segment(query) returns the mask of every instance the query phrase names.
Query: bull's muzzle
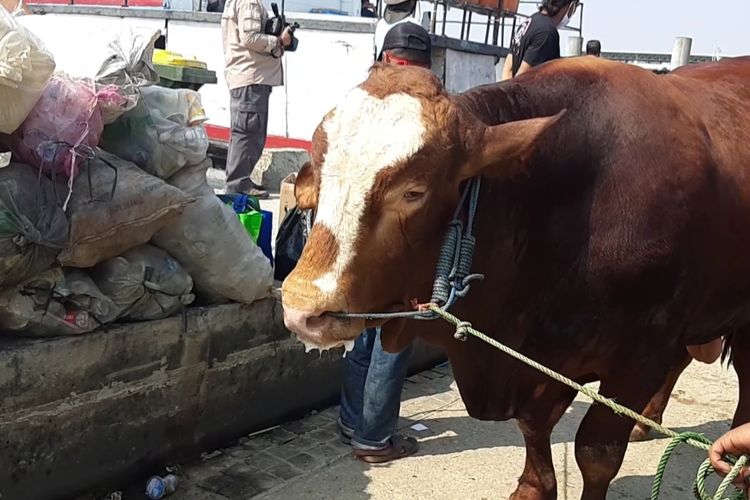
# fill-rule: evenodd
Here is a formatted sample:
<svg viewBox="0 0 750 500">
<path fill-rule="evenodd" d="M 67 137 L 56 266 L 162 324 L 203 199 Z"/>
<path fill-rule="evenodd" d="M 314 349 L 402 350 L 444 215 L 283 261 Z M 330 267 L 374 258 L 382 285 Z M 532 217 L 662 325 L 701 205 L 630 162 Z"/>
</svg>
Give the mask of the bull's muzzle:
<svg viewBox="0 0 750 500">
<path fill-rule="evenodd" d="M 329 297 L 327 301 L 320 293 L 312 293 L 310 286 L 306 283 L 301 287 L 292 273 L 286 280 L 282 289 L 282 301 L 285 326 L 297 336 L 307 349 L 317 348 L 323 350 L 352 344 L 354 339 L 364 330 L 365 320 L 336 318 L 328 313 L 345 309 L 346 300 L 342 297 Z"/>
</svg>

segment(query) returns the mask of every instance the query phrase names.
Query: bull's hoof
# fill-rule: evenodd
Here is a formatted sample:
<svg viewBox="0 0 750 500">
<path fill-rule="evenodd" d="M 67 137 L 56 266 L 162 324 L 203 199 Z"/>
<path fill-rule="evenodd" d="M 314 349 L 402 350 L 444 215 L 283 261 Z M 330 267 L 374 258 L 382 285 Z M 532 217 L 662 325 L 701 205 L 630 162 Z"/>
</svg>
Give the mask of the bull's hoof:
<svg viewBox="0 0 750 500">
<path fill-rule="evenodd" d="M 649 436 L 651 430 L 649 427 L 639 423 L 637 423 L 632 430 L 629 438 L 630 442 L 638 442 L 645 441 Z"/>
<path fill-rule="evenodd" d="M 557 500 L 556 484 L 554 489 L 547 490 L 541 489 L 525 484 L 521 483 L 509 498 L 509 500 Z"/>
</svg>

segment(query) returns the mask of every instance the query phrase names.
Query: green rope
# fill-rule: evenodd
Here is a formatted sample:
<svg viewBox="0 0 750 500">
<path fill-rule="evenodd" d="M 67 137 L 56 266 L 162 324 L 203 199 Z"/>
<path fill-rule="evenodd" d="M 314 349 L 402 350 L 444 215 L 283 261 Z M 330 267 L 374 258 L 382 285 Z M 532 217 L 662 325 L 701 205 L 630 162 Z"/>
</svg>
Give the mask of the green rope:
<svg viewBox="0 0 750 500">
<path fill-rule="evenodd" d="M 426 308 L 438 315 L 448 322 L 457 327 L 455 338 L 464 339 L 467 333 L 483 341 L 553 379 L 576 390 L 596 402 L 606 406 L 619 415 L 623 415 L 651 428 L 661 434 L 673 438 L 667 447 L 657 469 L 652 490 L 651 500 L 657 500 L 658 498 L 667 464 L 674 450 L 679 444 L 684 443 L 705 451 L 710 449 L 711 441 L 702 434 L 688 432 L 680 434 L 626 407 L 571 379 L 552 370 L 473 328 L 470 323 L 462 321 L 435 304 L 427 304 Z M 694 486 L 694 492 L 698 500 L 747 500 L 744 492 L 738 490 L 734 495 L 724 498 L 724 494 L 728 488 L 739 475 L 743 466 L 747 465 L 748 457 L 744 456 L 737 460 L 732 457 L 727 457 L 728 462 L 734 464 L 732 471 L 725 477 L 714 497 L 705 492 L 705 481 L 714 471 L 708 460 L 700 467 Z"/>
</svg>

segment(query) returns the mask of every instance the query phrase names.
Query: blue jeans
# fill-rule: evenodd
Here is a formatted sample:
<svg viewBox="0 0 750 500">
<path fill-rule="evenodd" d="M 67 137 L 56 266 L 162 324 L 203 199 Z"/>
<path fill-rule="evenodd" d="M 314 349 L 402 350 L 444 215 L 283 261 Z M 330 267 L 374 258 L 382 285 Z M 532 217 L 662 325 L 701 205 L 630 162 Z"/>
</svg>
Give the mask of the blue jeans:
<svg viewBox="0 0 750 500">
<path fill-rule="evenodd" d="M 352 438 L 352 446 L 363 449 L 381 449 L 385 447 L 395 430 L 399 414 L 402 391 L 412 351 L 412 344 L 398 354 L 387 353 L 383 350 L 380 337 L 380 329 L 366 329 L 356 340 L 354 349 L 347 353 L 345 360 L 344 379 L 341 396 L 339 424 L 343 432 Z"/>
</svg>

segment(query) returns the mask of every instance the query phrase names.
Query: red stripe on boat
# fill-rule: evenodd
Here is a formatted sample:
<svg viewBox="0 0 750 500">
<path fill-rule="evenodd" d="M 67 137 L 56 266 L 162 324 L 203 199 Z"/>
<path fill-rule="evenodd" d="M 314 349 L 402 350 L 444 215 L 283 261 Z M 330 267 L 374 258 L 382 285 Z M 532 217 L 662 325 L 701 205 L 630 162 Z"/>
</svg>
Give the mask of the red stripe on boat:
<svg viewBox="0 0 750 500">
<path fill-rule="evenodd" d="M 305 140 L 269 135 L 266 141 L 265 147 L 271 149 L 291 148 L 300 149 L 311 151 L 311 142 L 306 140 Z M 209 138 L 214 141 L 229 142 L 230 134 L 231 133 L 230 128 L 207 124 L 205 127 Z"/>
</svg>

